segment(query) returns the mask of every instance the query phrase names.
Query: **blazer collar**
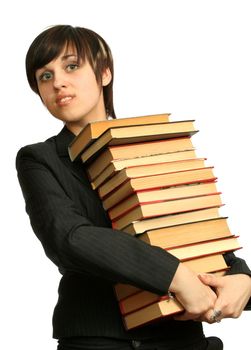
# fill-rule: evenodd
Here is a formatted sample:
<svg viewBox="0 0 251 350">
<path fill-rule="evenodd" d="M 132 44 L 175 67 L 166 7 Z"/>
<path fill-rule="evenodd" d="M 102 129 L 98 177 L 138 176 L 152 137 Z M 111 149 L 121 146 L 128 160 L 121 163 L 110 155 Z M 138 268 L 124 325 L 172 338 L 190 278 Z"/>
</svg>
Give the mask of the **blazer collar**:
<svg viewBox="0 0 251 350">
<path fill-rule="evenodd" d="M 56 142 L 57 152 L 60 157 L 69 157 L 68 151 L 68 147 L 75 137 L 75 136 L 65 125 L 62 130 L 60 132 L 56 137 Z"/>
</svg>

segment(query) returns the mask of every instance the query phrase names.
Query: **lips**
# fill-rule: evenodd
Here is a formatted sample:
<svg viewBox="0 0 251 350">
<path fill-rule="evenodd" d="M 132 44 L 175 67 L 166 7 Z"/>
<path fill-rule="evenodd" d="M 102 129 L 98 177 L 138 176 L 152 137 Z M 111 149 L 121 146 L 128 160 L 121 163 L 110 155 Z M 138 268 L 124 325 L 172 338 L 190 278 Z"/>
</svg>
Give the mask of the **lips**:
<svg viewBox="0 0 251 350">
<path fill-rule="evenodd" d="M 56 98 L 56 102 L 58 106 L 65 106 L 71 103 L 71 102 L 74 97 L 75 96 L 69 95 L 61 95 Z"/>
</svg>

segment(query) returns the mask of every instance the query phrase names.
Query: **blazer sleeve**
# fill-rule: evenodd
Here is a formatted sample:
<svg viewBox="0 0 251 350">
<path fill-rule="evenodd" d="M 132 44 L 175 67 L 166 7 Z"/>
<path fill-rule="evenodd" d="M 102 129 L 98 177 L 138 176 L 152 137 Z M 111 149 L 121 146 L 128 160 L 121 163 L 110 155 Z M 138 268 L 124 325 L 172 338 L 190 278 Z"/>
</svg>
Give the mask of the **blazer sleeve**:
<svg viewBox="0 0 251 350">
<path fill-rule="evenodd" d="M 131 284 L 143 289 L 162 295 L 166 294 L 179 263 L 178 259 L 159 247 L 151 246 L 126 233 L 106 227 L 99 227 L 87 217 L 87 208 L 77 206 L 67 191 L 60 183 L 50 167 L 45 163 L 40 161 L 39 152 L 30 146 L 26 146 L 19 151 L 16 162 L 18 177 L 25 201 L 28 215 L 33 229 L 43 246 L 46 254 L 60 269 L 73 271 L 100 276 L 114 283 L 118 282 Z"/>
<path fill-rule="evenodd" d="M 239 274 L 246 274 L 250 276 L 251 279 L 251 271 L 244 260 L 238 257 L 233 253 L 226 253 L 224 257 L 227 264 L 230 268 L 227 273 L 228 275 Z M 250 298 L 245 308 L 245 310 L 251 310 L 251 298 Z"/>
</svg>

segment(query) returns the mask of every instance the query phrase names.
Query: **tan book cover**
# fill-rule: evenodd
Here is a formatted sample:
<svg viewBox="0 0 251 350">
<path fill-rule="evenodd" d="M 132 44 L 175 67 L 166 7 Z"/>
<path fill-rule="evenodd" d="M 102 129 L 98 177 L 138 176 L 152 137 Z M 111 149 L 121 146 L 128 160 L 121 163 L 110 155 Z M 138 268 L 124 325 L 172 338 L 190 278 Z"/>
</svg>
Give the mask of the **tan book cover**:
<svg viewBox="0 0 251 350">
<path fill-rule="evenodd" d="M 169 121 L 170 114 L 166 113 L 164 114 L 160 114 L 144 116 L 135 117 L 127 118 L 122 118 L 105 120 L 92 122 L 87 124 L 71 143 L 68 149 L 70 157 L 72 161 L 76 159 L 84 149 L 88 146 L 103 133 L 110 127 L 118 127 L 132 125 L 142 125 L 158 123 L 165 123 Z"/>
<path fill-rule="evenodd" d="M 109 145 L 114 145 L 134 143 L 173 138 L 183 137 L 187 136 L 191 136 L 197 132 L 194 126 L 193 121 L 180 121 L 146 125 L 133 125 L 121 127 L 112 128 L 112 127 L 108 129 L 88 147 L 82 152 L 81 157 L 82 161 L 87 162 L 93 157 L 97 156 L 98 152 Z"/>
</svg>

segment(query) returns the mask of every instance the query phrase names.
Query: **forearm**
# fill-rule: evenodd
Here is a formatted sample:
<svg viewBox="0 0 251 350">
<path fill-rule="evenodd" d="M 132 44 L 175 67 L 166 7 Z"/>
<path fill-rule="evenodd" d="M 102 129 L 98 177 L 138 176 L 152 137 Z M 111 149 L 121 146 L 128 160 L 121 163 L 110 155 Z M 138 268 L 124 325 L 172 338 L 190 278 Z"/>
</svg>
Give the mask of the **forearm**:
<svg viewBox="0 0 251 350">
<path fill-rule="evenodd" d="M 60 260 L 66 269 L 76 269 L 83 270 L 89 273 L 104 277 L 115 283 L 123 283 L 135 285 L 140 288 L 162 295 L 166 294 L 168 290 L 179 263 L 178 259 L 171 255 L 161 248 L 151 246 L 123 232 L 113 230 L 109 228 L 105 228 L 90 226 L 80 226 L 68 236 L 68 233 L 60 250 Z"/>
</svg>

